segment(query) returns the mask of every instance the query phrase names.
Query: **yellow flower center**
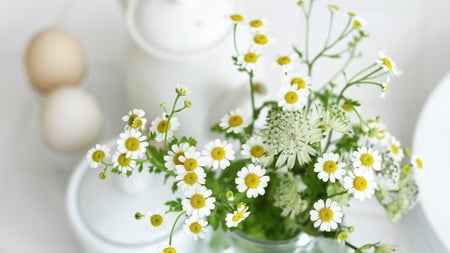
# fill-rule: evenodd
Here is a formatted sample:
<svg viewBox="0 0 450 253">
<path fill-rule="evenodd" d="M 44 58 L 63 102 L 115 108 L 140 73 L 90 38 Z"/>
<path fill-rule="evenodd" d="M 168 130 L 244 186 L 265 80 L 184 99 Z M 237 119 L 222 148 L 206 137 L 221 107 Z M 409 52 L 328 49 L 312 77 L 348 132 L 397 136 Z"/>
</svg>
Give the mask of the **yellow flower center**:
<svg viewBox="0 0 450 253">
<path fill-rule="evenodd" d="M 391 150 L 393 154 L 398 155 L 399 153 L 399 147 L 397 145 L 393 144 L 391 146 Z"/>
<path fill-rule="evenodd" d="M 353 12 L 348 12 L 348 16 L 350 17 L 354 17 L 357 15 Z"/>
<path fill-rule="evenodd" d="M 263 45 L 267 44 L 269 40 L 267 36 L 263 34 L 256 34 L 253 39 L 255 43 L 259 45 Z"/>
<path fill-rule="evenodd" d="M 163 249 L 163 253 L 176 253 L 177 252 L 175 248 L 171 247 L 168 247 Z"/>
<path fill-rule="evenodd" d="M 393 65 L 389 58 L 385 57 L 381 59 L 384 66 L 390 70 L 393 68 Z"/>
<path fill-rule="evenodd" d="M 297 89 L 302 89 L 306 87 L 306 82 L 303 78 L 299 77 L 294 77 L 296 78 L 292 78 L 290 84 L 292 85 L 296 85 L 297 87 Z"/>
<path fill-rule="evenodd" d="M 353 107 L 350 105 L 345 103 L 341 105 L 341 107 L 344 111 L 348 112 L 352 112 L 353 111 Z"/>
<path fill-rule="evenodd" d="M 374 160 L 373 156 L 367 153 L 361 155 L 360 160 L 363 166 L 368 167 L 372 166 L 374 164 Z"/>
<path fill-rule="evenodd" d="M 354 21 L 353 19 L 353 23 L 352 23 L 354 28 L 359 29 L 361 29 L 363 25 L 362 24 L 360 21 L 355 19 Z"/>
<path fill-rule="evenodd" d="M 133 152 L 139 150 L 140 144 L 140 142 L 138 138 L 134 137 L 129 137 L 125 142 L 125 148 L 128 150 Z"/>
<path fill-rule="evenodd" d="M 214 160 L 218 160 L 219 161 L 225 158 L 226 154 L 226 152 L 224 148 L 222 147 L 216 147 L 211 150 L 211 155 Z"/>
<path fill-rule="evenodd" d="M 285 101 L 289 104 L 296 104 L 294 103 L 298 102 L 299 97 L 298 96 L 296 92 L 292 91 L 288 91 L 285 95 L 284 97 Z"/>
<path fill-rule="evenodd" d="M 157 227 L 161 226 L 163 222 L 163 218 L 162 216 L 158 214 L 155 214 L 150 217 L 150 222 L 152 226 Z"/>
<path fill-rule="evenodd" d="M 335 173 L 337 170 L 337 166 L 336 162 L 329 160 L 330 161 L 326 161 L 323 165 L 323 170 L 329 174 Z"/>
<path fill-rule="evenodd" d="M 97 150 L 95 151 L 94 151 L 92 155 L 92 159 L 93 161 L 98 163 L 102 161 L 103 161 L 106 156 L 105 152 L 102 150 Z"/>
<path fill-rule="evenodd" d="M 423 169 L 423 163 L 421 159 L 420 158 L 416 158 L 415 160 L 416 166 L 418 169 Z"/>
<path fill-rule="evenodd" d="M 202 230 L 202 226 L 197 222 L 193 222 L 193 223 L 189 225 L 189 228 L 191 232 L 195 234 L 199 234 Z"/>
<path fill-rule="evenodd" d="M 329 222 L 333 220 L 334 214 L 333 210 L 331 208 L 323 207 L 319 212 L 319 217 L 321 221 L 325 222 Z"/>
<path fill-rule="evenodd" d="M 390 82 L 389 84 L 388 82 L 384 84 L 383 87 L 382 91 L 385 93 L 387 93 L 388 92 L 390 87 Z"/>
<path fill-rule="evenodd" d="M 247 63 L 256 63 L 259 57 L 258 54 L 257 54 L 253 52 L 249 52 L 244 55 L 244 59 L 243 60 Z"/>
<path fill-rule="evenodd" d="M 133 127 L 134 127 L 134 123 L 135 119 L 137 119 L 140 117 L 136 114 L 133 114 L 129 116 L 128 122 L 128 126 Z"/>
<path fill-rule="evenodd" d="M 188 172 L 184 177 L 184 182 L 189 185 L 193 185 L 197 182 L 198 178 L 197 174 L 193 172 Z"/>
<path fill-rule="evenodd" d="M 249 26 L 253 28 L 259 28 L 263 26 L 263 21 L 258 19 L 254 19 L 256 20 L 252 20 L 249 22 Z"/>
<path fill-rule="evenodd" d="M 382 140 L 385 139 L 386 135 L 385 131 L 383 129 L 379 129 L 378 131 L 377 129 L 376 137 L 378 140 Z"/>
<path fill-rule="evenodd" d="M 234 222 L 238 222 L 243 219 L 243 218 L 245 214 L 245 209 L 242 210 L 238 212 L 234 215 L 233 214 L 232 221 Z"/>
<path fill-rule="evenodd" d="M 126 154 L 120 154 L 117 159 L 118 164 L 122 167 L 126 167 L 130 165 L 131 161 L 131 158 L 127 157 L 126 158 Z"/>
<path fill-rule="evenodd" d="M 328 7 L 330 10 L 337 11 L 340 9 L 338 5 L 332 4 L 328 4 Z"/>
<path fill-rule="evenodd" d="M 198 161 L 196 159 L 192 158 L 189 158 L 185 160 L 184 165 L 184 166 L 187 171 L 191 171 L 195 170 L 198 166 Z"/>
<path fill-rule="evenodd" d="M 195 209 L 199 209 L 203 208 L 206 204 L 206 200 L 203 195 L 199 194 L 194 194 L 190 199 L 190 203 L 193 208 Z"/>
<path fill-rule="evenodd" d="M 173 158 L 173 161 L 175 165 L 183 165 L 184 163 L 182 161 L 181 162 L 179 158 L 182 156 L 184 156 L 185 152 L 184 151 L 180 151 L 176 153 Z"/>
<path fill-rule="evenodd" d="M 291 63 L 291 58 L 288 56 L 280 56 L 279 58 L 278 56 L 277 63 L 280 65 L 286 65 Z"/>
<path fill-rule="evenodd" d="M 260 145 L 256 145 L 252 147 L 250 151 L 251 156 L 258 158 L 262 157 L 264 155 L 265 151 L 264 147 Z"/>
<path fill-rule="evenodd" d="M 340 232 L 337 236 L 337 240 L 341 242 L 343 242 L 347 240 L 348 238 L 348 234 L 345 232 Z"/>
<path fill-rule="evenodd" d="M 260 179 L 257 174 L 251 173 L 247 175 L 245 179 L 245 183 L 248 188 L 257 188 L 259 186 L 260 182 Z"/>
<path fill-rule="evenodd" d="M 228 123 L 230 126 L 231 127 L 235 127 L 239 126 L 244 122 L 243 118 L 239 115 L 234 115 L 229 118 Z"/>
<path fill-rule="evenodd" d="M 368 186 L 368 182 L 367 181 L 364 177 L 358 176 L 353 180 L 353 185 L 356 190 L 358 191 L 362 191 L 366 190 Z"/>
<path fill-rule="evenodd" d="M 240 22 L 244 21 L 244 17 L 242 15 L 236 14 L 232 14 L 234 15 L 230 15 L 230 19 L 236 22 Z"/>
<path fill-rule="evenodd" d="M 170 130 L 170 125 L 167 120 L 162 120 L 158 123 L 157 127 L 157 131 L 160 133 L 165 133 L 169 128 Z"/>
</svg>

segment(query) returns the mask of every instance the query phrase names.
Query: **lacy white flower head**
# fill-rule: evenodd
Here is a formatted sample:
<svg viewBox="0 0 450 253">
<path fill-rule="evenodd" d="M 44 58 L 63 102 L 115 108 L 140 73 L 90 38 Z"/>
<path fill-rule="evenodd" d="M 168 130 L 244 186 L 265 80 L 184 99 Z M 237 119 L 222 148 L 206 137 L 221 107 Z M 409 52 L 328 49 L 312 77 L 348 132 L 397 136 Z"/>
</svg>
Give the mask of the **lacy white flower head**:
<svg viewBox="0 0 450 253">
<path fill-rule="evenodd" d="M 344 206 L 351 206 L 354 200 L 365 201 L 372 198 L 380 204 L 391 221 L 398 222 L 417 202 L 418 191 L 414 173 L 424 170 L 424 163 L 397 139 L 388 129 L 381 117 L 367 117 L 363 115 L 363 103 L 351 95 L 350 89 L 374 86 L 380 89 L 375 94 L 386 94 L 400 72 L 391 57 L 382 49 L 367 67 L 355 62 L 362 56 L 360 45 L 368 38 L 367 23 L 364 18 L 351 12 L 344 14 L 337 5 L 325 5 L 330 26 L 320 35 L 325 41 L 310 47 L 314 33 L 310 32 L 315 21 L 311 16 L 316 1 L 302 0 L 292 6 L 299 8 L 304 16 L 304 44 L 281 49 L 282 53 L 268 51 L 273 44 L 268 20 L 262 17 L 249 17 L 241 13 L 233 13 L 225 16 L 231 26 L 233 52 L 231 63 L 248 81 L 248 103 L 233 104 L 226 114 L 218 118 L 211 129 L 216 136 L 202 143 L 197 143 L 196 136 L 178 136 L 177 129 L 186 127 L 178 116 L 196 104 L 186 99 L 191 93 L 190 89 L 180 84 L 176 85 L 173 102 L 161 100 L 161 113 L 147 116 L 142 109 L 131 109 L 122 119 L 125 123 L 124 131 L 120 133 L 111 159 L 111 147 L 98 144 L 87 152 L 88 165 L 98 170 L 100 179 L 106 179 L 108 173 L 128 176 L 138 173 L 159 173 L 174 193 L 159 210 L 136 213 L 135 217 L 153 230 L 165 225 L 170 225 L 169 243 L 160 246 L 158 252 L 171 253 L 182 251 L 174 236 L 178 226 L 193 240 L 203 240 L 213 230 L 236 231 L 260 240 L 287 240 L 297 237 L 301 233 L 328 238 L 344 244 L 356 252 L 393 252 L 393 246 L 377 242 L 357 246 L 351 242 L 351 235 L 355 229 L 346 219 Z M 280 79 L 260 80 L 259 71 L 265 71 Z M 259 97 L 262 84 L 268 90 L 278 92 Z M 323 60 L 331 61 L 326 69 L 319 69 L 317 64 Z M 171 213 L 177 214 L 175 220 L 169 224 L 165 216 Z M 153 118 L 148 128 L 145 117 Z M 267 68 L 273 64 L 278 68 Z"/>
</svg>

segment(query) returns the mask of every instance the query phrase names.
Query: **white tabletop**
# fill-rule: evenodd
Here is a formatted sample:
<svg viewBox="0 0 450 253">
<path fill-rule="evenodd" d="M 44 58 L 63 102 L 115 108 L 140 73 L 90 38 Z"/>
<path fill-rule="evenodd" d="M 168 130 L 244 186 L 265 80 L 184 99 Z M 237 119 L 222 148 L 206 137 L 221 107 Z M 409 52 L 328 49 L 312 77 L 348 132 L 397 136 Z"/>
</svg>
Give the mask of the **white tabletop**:
<svg viewBox="0 0 450 253">
<path fill-rule="evenodd" d="M 118 99 L 123 92 L 123 62 L 130 42 L 123 21 L 121 6 L 118 1 L 86 0 L 73 1 L 47 0 L 35 1 L 27 0 L 3 1 L 0 8 L 0 113 L 2 120 L 0 135 L 0 253 L 83 252 L 69 225 L 65 209 L 65 193 L 71 170 L 83 155 L 68 155 L 55 152 L 46 146 L 39 132 L 39 110 L 43 97 L 30 87 L 24 70 L 23 55 L 27 42 L 34 33 L 50 25 L 58 25 L 74 33 L 84 45 L 88 56 L 90 84 L 86 89 L 96 97 L 105 114 L 106 122 L 110 126 L 105 136 L 105 140 L 121 131 L 116 121 L 130 106 Z M 450 5 L 444 1 L 408 1 L 408 11 L 403 10 L 405 1 L 382 0 L 375 3 L 355 3 L 354 9 L 361 9 L 361 13 L 366 14 L 375 37 L 368 47 L 375 48 L 373 44 L 383 42 L 389 46 L 389 52 L 394 52 L 405 73 L 404 79 L 398 81 L 399 87 L 393 87 L 389 98 L 379 107 L 378 95 L 368 96 L 369 112 L 385 113 L 389 126 L 406 144 L 410 143 L 416 119 L 424 100 L 433 86 L 450 67 L 449 61 L 429 48 L 449 52 L 450 37 L 446 35 L 440 35 L 439 41 L 435 42 L 428 37 L 439 34 L 440 24 L 450 22 L 448 15 L 442 15 L 440 20 L 424 22 Z M 354 224 L 357 229 L 351 238 L 358 243 L 382 241 L 399 245 L 399 252 L 416 252 L 404 223 L 394 225 L 388 222 L 382 209 L 372 200 L 363 203 L 355 202 L 347 217 L 348 224 Z M 277 1 L 267 1 L 258 7 L 271 19 L 279 17 L 281 21 L 272 21 L 273 36 L 278 36 L 280 31 L 292 29 L 283 25 L 287 18 L 282 11 L 292 14 L 288 4 Z M 251 8 L 262 2 L 253 0 L 241 5 L 256 16 L 258 9 Z M 415 27 L 420 24 L 428 36 L 417 33 Z M 433 63 L 437 67 L 424 66 L 423 63 Z M 387 107 L 399 109 L 397 115 Z M 421 57 L 422 61 L 417 61 L 412 55 Z M 392 22 L 398 26 L 390 27 L 388 22 Z M 405 122 L 410 126 L 402 131 Z M 425 6 L 424 2 L 436 4 Z M 299 39 L 295 33 L 292 39 Z M 405 92 L 410 92 L 409 96 L 404 96 Z M 401 20 L 395 23 L 400 14 Z M 407 43 L 400 42 L 403 38 Z M 347 1 L 334 1 L 339 3 Z"/>
</svg>

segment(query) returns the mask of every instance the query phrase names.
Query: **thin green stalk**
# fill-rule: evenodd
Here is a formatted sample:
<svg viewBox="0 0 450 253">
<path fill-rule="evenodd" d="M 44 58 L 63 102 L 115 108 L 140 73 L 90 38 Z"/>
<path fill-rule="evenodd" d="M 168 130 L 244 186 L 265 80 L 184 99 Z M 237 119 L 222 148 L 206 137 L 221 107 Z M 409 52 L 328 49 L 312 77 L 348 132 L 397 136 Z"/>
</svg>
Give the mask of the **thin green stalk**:
<svg viewBox="0 0 450 253">
<path fill-rule="evenodd" d="M 249 75 L 250 93 L 251 102 L 252 110 L 252 125 L 256 119 L 257 114 L 256 111 L 255 101 L 254 92 L 254 84 L 253 79 L 254 75 L 253 70 L 249 70 L 251 71 L 247 71 L 248 75 Z"/>
<path fill-rule="evenodd" d="M 363 73 L 376 66 L 378 64 L 374 63 L 372 64 L 358 72 L 350 78 L 349 82 L 351 82 L 356 78 Z"/>
<path fill-rule="evenodd" d="M 328 197 L 328 198 L 332 198 L 336 196 L 342 195 L 349 192 L 348 191 L 348 190 L 345 191 L 333 194 L 329 196 Z"/>
<path fill-rule="evenodd" d="M 334 11 L 330 11 L 330 15 L 328 27 L 328 30 L 324 45 L 325 48 L 328 45 L 331 35 L 333 28 L 332 30 L 333 26 L 334 16 Z"/>
<path fill-rule="evenodd" d="M 347 241 L 345 241 L 345 245 L 350 248 L 354 250 L 358 250 L 358 247 L 357 247 L 349 242 Z"/>
<path fill-rule="evenodd" d="M 172 106 L 171 112 L 169 114 L 167 120 L 167 124 L 165 128 L 164 137 L 164 149 L 168 149 L 167 148 L 168 133 L 170 126 L 170 122 L 172 118 L 175 113 L 176 109 L 176 106 L 180 97 L 180 96 L 177 92 L 177 95 Z"/>
<path fill-rule="evenodd" d="M 186 212 L 184 211 L 180 213 L 177 217 L 172 225 L 170 232 L 169 239 L 169 246 L 172 246 L 172 241 L 175 228 L 177 223 L 182 216 L 186 214 Z"/>
<path fill-rule="evenodd" d="M 237 28 L 238 24 L 234 24 L 233 29 L 233 42 L 234 48 L 236 52 L 237 57 L 239 54 L 239 50 L 237 44 Z"/>
</svg>

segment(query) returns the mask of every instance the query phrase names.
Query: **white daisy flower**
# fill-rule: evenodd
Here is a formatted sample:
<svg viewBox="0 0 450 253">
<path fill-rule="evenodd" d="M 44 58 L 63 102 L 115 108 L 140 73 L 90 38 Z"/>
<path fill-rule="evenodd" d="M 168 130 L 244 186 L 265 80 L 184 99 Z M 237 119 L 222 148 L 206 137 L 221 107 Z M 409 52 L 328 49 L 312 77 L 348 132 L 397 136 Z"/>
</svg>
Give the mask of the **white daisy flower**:
<svg viewBox="0 0 450 253">
<path fill-rule="evenodd" d="M 392 73 L 393 75 L 397 76 L 401 75 L 401 71 L 399 71 L 397 67 L 395 62 L 387 55 L 384 49 L 380 49 L 379 52 L 379 57 L 377 61 L 376 62 L 381 68 L 382 66 L 383 71 Z"/>
<path fill-rule="evenodd" d="M 210 215 L 212 210 L 215 208 L 215 204 L 216 199 L 213 197 L 211 197 L 212 191 L 204 186 L 197 185 L 197 186 L 187 189 L 184 193 L 187 198 L 182 201 L 182 206 L 184 211 L 186 211 L 187 215 L 191 215 L 201 217 L 205 217 Z"/>
<path fill-rule="evenodd" d="M 155 141 L 160 142 L 164 141 L 164 136 L 167 131 L 167 139 L 171 138 L 173 136 L 173 132 L 177 130 L 179 126 L 179 123 L 178 118 L 174 117 L 171 118 L 170 122 L 168 122 L 167 117 L 168 116 L 164 113 L 160 118 L 159 115 L 156 119 L 151 122 L 150 132 L 152 132 L 156 134 L 156 136 Z"/>
<path fill-rule="evenodd" d="M 318 158 L 317 162 L 314 166 L 314 171 L 318 173 L 318 178 L 325 182 L 329 181 L 334 183 L 336 179 L 341 180 L 343 176 L 344 176 L 346 172 L 344 168 L 347 164 L 338 162 L 339 160 L 339 154 L 331 153 L 325 153 L 322 157 Z"/>
<path fill-rule="evenodd" d="M 252 162 L 258 164 L 263 165 L 267 164 L 270 159 L 267 155 L 266 157 L 266 152 L 268 148 L 266 144 L 264 144 L 262 137 L 258 136 L 253 136 L 249 139 L 248 139 L 246 143 L 242 145 L 242 148 L 241 155 L 246 158 L 251 158 Z"/>
<path fill-rule="evenodd" d="M 141 109 L 133 109 L 129 111 L 127 115 L 123 116 L 122 119 L 123 121 L 127 122 L 127 126 L 126 124 L 125 129 L 129 129 L 133 128 L 140 129 L 144 129 L 147 121 L 148 120 L 144 118 L 145 114 L 145 112 Z"/>
<path fill-rule="evenodd" d="M 252 18 L 248 20 L 247 24 L 248 28 L 252 31 L 264 32 L 265 31 L 268 24 L 268 23 L 267 19 L 263 18 Z"/>
<path fill-rule="evenodd" d="M 255 198 L 259 195 L 265 195 L 265 189 L 267 186 L 270 179 L 269 176 L 265 175 L 266 171 L 259 165 L 250 164 L 246 167 L 243 167 L 237 174 L 238 177 L 234 180 L 237 185 L 238 192 L 246 192 L 246 196 L 249 198 Z"/>
<path fill-rule="evenodd" d="M 239 13 L 233 13 L 226 16 L 226 18 L 234 24 L 236 24 L 243 23 L 245 20 L 245 16 Z"/>
<path fill-rule="evenodd" d="M 146 140 L 146 136 L 142 135 L 142 134 L 139 130 L 135 129 L 129 129 L 131 130 L 126 130 L 122 133 L 121 133 L 119 137 L 120 137 L 117 141 L 117 147 L 118 151 L 122 153 L 126 153 L 126 157 L 130 157 L 133 159 L 137 159 L 141 157 L 146 151 L 146 147 L 148 146 L 148 142 Z"/>
<path fill-rule="evenodd" d="M 260 56 L 256 49 L 258 48 L 254 47 L 250 47 L 247 51 L 240 53 L 240 54 L 237 59 L 237 63 L 243 68 L 247 70 L 248 71 L 250 71 L 254 69 L 256 63 L 259 61 L 260 57 Z"/>
<path fill-rule="evenodd" d="M 142 219 L 145 223 L 147 228 L 148 228 L 154 231 L 157 230 L 158 230 L 164 227 L 166 223 L 166 217 L 164 213 L 159 210 L 154 210 L 156 211 L 152 211 L 148 212 L 148 213 L 144 219 Z"/>
<path fill-rule="evenodd" d="M 229 228 L 236 227 L 244 220 L 249 216 L 250 212 L 249 210 L 248 212 L 248 205 L 247 207 L 244 203 L 240 203 L 237 207 L 237 210 L 233 211 L 235 212 L 229 213 L 227 214 L 225 219 L 226 223 L 226 226 Z"/>
<path fill-rule="evenodd" d="M 208 143 L 205 147 L 203 154 L 205 157 L 206 166 L 212 167 L 214 169 L 219 169 L 217 168 L 224 169 L 230 165 L 230 161 L 235 159 L 233 145 L 224 140 L 225 141 L 221 141 L 220 139 L 216 139 Z"/>
<path fill-rule="evenodd" d="M 189 172 L 196 172 L 199 170 L 203 170 L 202 166 L 205 166 L 204 158 L 202 157 L 200 152 L 194 150 L 192 151 L 186 151 L 184 155 L 179 157 L 179 161 L 181 161 L 181 165 L 175 165 L 176 173 L 179 175 L 184 175 Z"/>
<path fill-rule="evenodd" d="M 110 156 L 110 148 L 105 145 L 96 144 L 96 146 L 95 147 L 90 149 L 87 153 L 87 158 L 90 162 L 90 167 L 93 168 L 97 168 L 101 163 L 103 161 Z"/>
<path fill-rule="evenodd" d="M 424 166 L 423 167 L 423 162 L 421 158 L 415 155 L 412 155 L 411 158 L 411 164 L 412 164 L 414 168 L 421 170 L 423 170 Z"/>
<path fill-rule="evenodd" d="M 357 30 L 362 31 L 366 28 L 367 24 L 367 21 L 361 17 L 359 16 L 352 16 L 351 19 L 352 27 Z"/>
<path fill-rule="evenodd" d="M 228 132 L 238 133 L 242 132 L 244 128 L 248 126 L 251 122 L 251 115 L 242 109 L 238 108 L 239 109 L 233 110 L 228 113 L 222 118 L 219 126 L 224 129 Z"/>
<path fill-rule="evenodd" d="M 181 85 L 182 84 L 177 84 L 175 89 L 177 94 L 181 96 L 185 96 L 190 94 L 191 91 L 186 87 Z"/>
<path fill-rule="evenodd" d="M 183 155 L 187 152 L 191 152 L 195 151 L 195 147 L 191 146 L 187 143 L 182 143 L 178 144 L 175 144 L 171 146 L 171 150 L 168 151 L 168 155 L 165 155 L 164 158 L 165 163 L 164 164 L 166 168 L 170 171 L 176 170 L 175 169 L 178 164 L 179 165 L 183 165 L 183 162 L 180 161 L 180 157 L 185 156 Z"/>
<path fill-rule="evenodd" d="M 372 148 L 363 146 L 365 147 L 359 147 L 358 150 L 353 152 L 352 157 L 352 163 L 353 167 L 357 169 L 358 168 L 373 169 L 377 171 L 381 171 L 381 156 L 378 151 L 372 149 Z"/>
<path fill-rule="evenodd" d="M 283 83 L 285 83 L 289 86 L 293 86 L 297 88 L 298 89 L 304 89 L 310 86 L 311 84 L 311 77 L 308 76 L 304 74 L 293 72 L 288 72 L 285 76 L 283 80 Z"/>
<path fill-rule="evenodd" d="M 278 96 L 278 106 L 282 107 L 283 110 L 287 111 L 300 110 L 305 106 L 307 102 L 307 98 L 309 93 L 308 89 L 302 89 L 298 90 L 295 86 L 282 86 Z"/>
<path fill-rule="evenodd" d="M 404 155 L 403 149 L 401 148 L 400 143 L 395 137 L 391 136 L 390 140 L 391 139 L 389 147 L 389 152 L 391 156 L 395 161 L 399 162 L 403 159 Z"/>
<path fill-rule="evenodd" d="M 385 98 L 386 95 L 389 90 L 390 86 L 391 77 L 389 76 L 388 76 L 385 81 L 381 83 L 382 87 L 382 93 L 380 94 L 380 98 Z"/>
<path fill-rule="evenodd" d="M 208 225 L 207 221 L 199 217 L 194 215 L 194 216 L 189 217 L 185 222 L 183 229 L 187 234 L 191 234 L 192 235 L 194 240 L 203 239 L 206 237 L 206 233 L 208 232 L 207 225 Z"/>
<path fill-rule="evenodd" d="M 199 168 L 194 171 L 189 171 L 183 174 L 178 174 L 176 177 L 177 182 L 178 180 L 177 186 L 181 188 L 182 191 L 186 191 L 188 189 L 196 186 L 205 184 L 206 173 L 204 172 L 203 168 Z"/>
<path fill-rule="evenodd" d="M 122 153 L 118 151 L 116 151 L 113 156 L 112 160 L 113 162 L 113 166 L 118 168 L 121 173 L 125 173 L 128 171 L 132 171 L 136 166 L 136 162 L 131 157 L 127 157 L 127 155 L 126 153 Z"/>
<path fill-rule="evenodd" d="M 169 245 L 167 246 L 159 247 L 158 249 L 158 253 L 177 253 L 177 247 L 174 247 L 173 245 Z"/>
<path fill-rule="evenodd" d="M 348 190 L 348 192 L 352 194 L 357 199 L 362 201 L 369 198 L 373 196 L 375 191 L 376 186 L 377 186 L 374 180 L 374 176 L 372 171 L 362 168 L 356 169 L 352 172 L 348 172 L 348 175 L 344 177 L 344 188 Z"/>
<path fill-rule="evenodd" d="M 293 65 L 296 59 L 298 59 L 297 55 L 293 54 L 289 55 L 283 55 L 281 54 L 276 57 L 276 66 L 280 67 L 283 71 L 284 72 L 289 72 L 293 67 Z"/>
<path fill-rule="evenodd" d="M 314 221 L 314 227 L 319 229 L 320 231 L 324 231 L 329 232 L 333 230 L 337 229 L 337 224 L 342 222 L 343 213 L 341 208 L 336 202 L 331 200 L 332 199 L 327 199 L 325 202 L 321 199 L 313 204 L 314 210 L 310 210 L 310 217 L 311 221 Z"/>
</svg>

